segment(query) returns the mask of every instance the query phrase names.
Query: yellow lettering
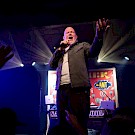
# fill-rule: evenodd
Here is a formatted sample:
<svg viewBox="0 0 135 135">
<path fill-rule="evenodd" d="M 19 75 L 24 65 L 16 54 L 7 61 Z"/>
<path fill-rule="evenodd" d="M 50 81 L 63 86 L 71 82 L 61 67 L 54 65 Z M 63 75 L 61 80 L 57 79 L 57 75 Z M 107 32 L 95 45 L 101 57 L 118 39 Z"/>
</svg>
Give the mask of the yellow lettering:
<svg viewBox="0 0 135 135">
<path fill-rule="evenodd" d="M 107 88 L 107 82 L 100 82 L 99 84 L 100 88 Z"/>
</svg>

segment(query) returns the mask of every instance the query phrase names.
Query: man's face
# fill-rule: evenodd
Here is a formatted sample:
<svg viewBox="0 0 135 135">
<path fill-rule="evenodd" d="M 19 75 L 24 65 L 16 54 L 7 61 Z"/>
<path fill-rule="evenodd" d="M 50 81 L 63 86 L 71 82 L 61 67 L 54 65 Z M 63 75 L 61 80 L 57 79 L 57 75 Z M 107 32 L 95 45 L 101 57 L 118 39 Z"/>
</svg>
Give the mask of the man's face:
<svg viewBox="0 0 135 135">
<path fill-rule="evenodd" d="M 70 44 L 70 45 L 75 43 L 76 42 L 78 37 L 77 36 L 75 30 L 71 27 L 67 27 L 64 32 L 63 40 L 68 40 L 68 44 Z"/>
</svg>

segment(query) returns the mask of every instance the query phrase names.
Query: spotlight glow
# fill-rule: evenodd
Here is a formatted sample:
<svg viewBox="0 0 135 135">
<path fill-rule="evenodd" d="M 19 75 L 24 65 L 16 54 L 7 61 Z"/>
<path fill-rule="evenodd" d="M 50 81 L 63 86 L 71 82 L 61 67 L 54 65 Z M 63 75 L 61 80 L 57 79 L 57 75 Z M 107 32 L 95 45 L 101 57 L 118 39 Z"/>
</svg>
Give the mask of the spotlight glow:
<svg viewBox="0 0 135 135">
<path fill-rule="evenodd" d="M 97 62 L 100 63 L 101 61 L 101 59 L 98 59 Z"/>
<path fill-rule="evenodd" d="M 24 67 L 24 64 L 20 64 L 21 67 Z"/>
<path fill-rule="evenodd" d="M 129 60 L 129 57 L 125 56 L 124 58 L 125 60 Z"/>
<path fill-rule="evenodd" d="M 35 62 L 33 62 L 32 65 L 33 66 L 37 63 Z"/>
<path fill-rule="evenodd" d="M 103 46 L 98 57 L 101 61 L 102 62 L 116 63 L 121 64 L 125 64 L 122 59 L 124 58 L 119 57 L 120 55 L 126 53 L 124 52 L 128 50 L 122 46 L 124 45 L 124 44 L 131 39 L 133 35 L 129 33 L 131 32 L 133 28 L 127 32 L 125 34 L 121 35 L 121 33 L 118 33 L 119 31 L 117 30 L 118 27 L 120 31 L 122 31 L 121 29 L 123 28 L 119 28 L 119 27 L 120 26 L 116 26 L 116 28 L 117 29 L 112 28 L 109 28 L 107 32 L 104 36 Z M 115 22 L 114 23 L 112 19 L 112 21 L 113 25 L 118 25 L 117 21 Z M 120 22 L 122 23 L 120 24 L 124 26 L 124 22 Z M 117 34 L 116 36 L 114 31 L 116 31 L 117 33 Z M 127 57 L 126 60 L 129 60 Z"/>
</svg>

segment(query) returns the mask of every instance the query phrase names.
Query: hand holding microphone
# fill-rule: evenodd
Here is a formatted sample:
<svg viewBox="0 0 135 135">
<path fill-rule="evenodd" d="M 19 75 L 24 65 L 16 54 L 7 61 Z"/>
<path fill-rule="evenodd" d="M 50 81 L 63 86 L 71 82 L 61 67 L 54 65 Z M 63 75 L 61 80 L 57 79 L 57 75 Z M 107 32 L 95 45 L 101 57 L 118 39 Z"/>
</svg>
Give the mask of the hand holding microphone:
<svg viewBox="0 0 135 135">
<path fill-rule="evenodd" d="M 61 50 L 65 50 L 65 48 L 69 46 L 69 40 L 64 40 L 60 42 L 60 45 L 58 49 Z"/>
</svg>

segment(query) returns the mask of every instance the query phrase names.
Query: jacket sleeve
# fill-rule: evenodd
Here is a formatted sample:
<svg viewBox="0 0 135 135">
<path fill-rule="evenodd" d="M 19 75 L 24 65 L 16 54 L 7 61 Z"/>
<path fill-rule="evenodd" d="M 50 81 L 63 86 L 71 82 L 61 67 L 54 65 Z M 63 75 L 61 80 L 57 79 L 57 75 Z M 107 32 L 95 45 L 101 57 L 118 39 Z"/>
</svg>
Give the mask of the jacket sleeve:
<svg viewBox="0 0 135 135">
<path fill-rule="evenodd" d="M 52 68 L 57 68 L 58 67 L 58 63 L 61 57 L 63 56 L 64 52 L 57 49 L 53 54 L 49 62 L 49 66 Z"/>
<path fill-rule="evenodd" d="M 92 44 L 90 44 L 86 42 L 84 42 L 84 46 L 85 50 L 84 48 L 85 52 L 85 55 L 90 58 L 94 58 L 98 56 L 102 47 L 103 43 L 103 41 L 101 38 L 99 41 L 98 37 L 95 37 Z"/>
<path fill-rule="evenodd" d="M 103 45 L 103 39 L 98 39 L 98 37 L 95 37 L 93 41 L 92 46 L 91 45 L 89 52 L 90 50 L 90 57 L 97 57 L 98 56 Z"/>
</svg>

